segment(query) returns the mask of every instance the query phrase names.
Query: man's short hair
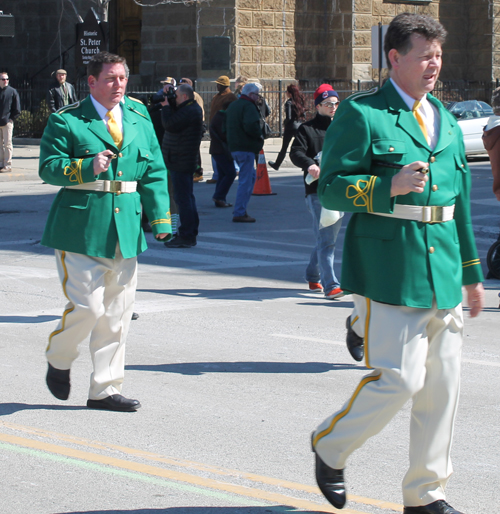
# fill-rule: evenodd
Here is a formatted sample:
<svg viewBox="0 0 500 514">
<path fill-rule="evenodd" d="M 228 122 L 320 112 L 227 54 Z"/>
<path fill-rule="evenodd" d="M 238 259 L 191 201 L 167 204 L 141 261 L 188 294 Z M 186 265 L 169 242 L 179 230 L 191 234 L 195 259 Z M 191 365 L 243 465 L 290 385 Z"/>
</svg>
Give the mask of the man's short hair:
<svg viewBox="0 0 500 514">
<path fill-rule="evenodd" d="M 87 76 L 94 76 L 97 80 L 101 72 L 104 64 L 122 64 L 124 67 L 127 79 L 129 76 L 129 69 L 126 62 L 125 58 L 115 54 L 105 51 L 97 54 L 92 57 L 87 66 Z"/>
<path fill-rule="evenodd" d="M 190 85 L 186 84 L 180 84 L 177 88 L 177 94 L 182 94 L 187 95 L 188 99 L 192 99 L 194 98 L 194 94 L 193 89 Z"/>
<path fill-rule="evenodd" d="M 497 87 L 492 93 L 491 102 L 493 110 L 496 115 L 500 115 L 500 87 Z"/>
<path fill-rule="evenodd" d="M 411 36 L 415 33 L 424 37 L 427 41 L 438 40 L 442 46 L 446 40 L 447 32 L 441 24 L 436 20 L 429 16 L 417 14 L 403 13 L 396 16 L 389 25 L 384 42 L 384 50 L 389 70 L 392 67 L 388 56 L 390 49 L 395 49 L 402 55 L 406 55 L 412 48 Z"/>
<path fill-rule="evenodd" d="M 262 88 L 261 84 L 253 82 L 244 85 L 241 91 L 243 95 L 247 96 L 252 93 L 260 94 L 260 92 Z"/>
</svg>

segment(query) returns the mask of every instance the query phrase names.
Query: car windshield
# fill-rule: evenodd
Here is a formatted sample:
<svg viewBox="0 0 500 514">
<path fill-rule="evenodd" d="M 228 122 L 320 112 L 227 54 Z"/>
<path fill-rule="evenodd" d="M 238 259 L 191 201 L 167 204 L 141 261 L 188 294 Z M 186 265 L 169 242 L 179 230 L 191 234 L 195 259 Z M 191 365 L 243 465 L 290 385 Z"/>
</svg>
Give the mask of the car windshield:
<svg viewBox="0 0 500 514">
<path fill-rule="evenodd" d="M 451 102 L 446 105 L 446 108 L 459 120 L 488 117 L 493 115 L 493 110 L 488 104 L 482 101 L 474 100 L 468 100 L 470 101 L 456 102 Z"/>
</svg>

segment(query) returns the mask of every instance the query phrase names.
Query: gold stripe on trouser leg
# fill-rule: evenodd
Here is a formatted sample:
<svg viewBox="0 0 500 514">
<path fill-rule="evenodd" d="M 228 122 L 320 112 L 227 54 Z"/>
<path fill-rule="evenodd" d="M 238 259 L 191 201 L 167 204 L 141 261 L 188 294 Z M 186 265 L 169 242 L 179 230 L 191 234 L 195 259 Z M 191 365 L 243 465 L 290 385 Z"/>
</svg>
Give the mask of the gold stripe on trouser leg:
<svg viewBox="0 0 500 514">
<path fill-rule="evenodd" d="M 404 404 L 408 400 L 423 387 L 426 370 L 425 365 L 428 347 L 425 333 L 427 324 L 432 316 L 432 309 L 415 309 L 378 303 L 373 301 L 365 302 L 366 312 L 359 311 L 360 320 L 365 326 L 365 343 L 369 350 L 369 363 L 375 370 L 364 378 L 352 397 L 339 411 L 328 418 L 317 428 L 314 439 L 316 452 L 327 465 L 336 469 L 343 468 L 349 455 L 370 437 L 380 432 Z"/>
<path fill-rule="evenodd" d="M 65 321 L 66 315 L 74 310 L 73 303 L 69 302 L 55 331 L 51 333 L 49 337 L 49 342 L 46 351 L 49 351 L 51 343 L 52 337 L 64 331 L 65 327 Z M 61 251 L 59 257 L 58 257 L 56 253 L 56 259 L 60 259 L 60 265 L 62 269 L 62 286 L 65 297 L 69 300 L 68 296 L 66 292 L 66 283 L 68 279 L 67 269 L 65 263 L 65 252 Z M 61 278 L 61 272 L 60 275 Z"/>
<path fill-rule="evenodd" d="M 460 386 L 460 364 L 463 333 L 463 321 L 462 306 L 460 305 L 453 309 L 447 310 L 436 310 L 434 316 L 427 325 L 427 333 L 429 341 L 429 347 L 426 364 L 426 374 L 424 387 L 414 395 L 411 414 L 410 437 L 410 464 L 409 469 L 403 481 L 403 492 L 404 504 L 411 506 L 426 505 L 440 499 L 445 499 L 444 489 L 452 471 L 450 454 L 455 416 L 457 409 Z"/>
<path fill-rule="evenodd" d="M 121 392 L 124 377 L 125 355 L 125 343 L 133 311 L 137 281 L 137 258 L 124 259 L 117 244 L 115 259 L 109 259 L 108 268 L 103 278 L 104 293 L 102 300 L 102 312 L 91 334 L 90 343 L 90 349 L 94 370 L 90 378 L 89 399 L 101 399 Z"/>
</svg>

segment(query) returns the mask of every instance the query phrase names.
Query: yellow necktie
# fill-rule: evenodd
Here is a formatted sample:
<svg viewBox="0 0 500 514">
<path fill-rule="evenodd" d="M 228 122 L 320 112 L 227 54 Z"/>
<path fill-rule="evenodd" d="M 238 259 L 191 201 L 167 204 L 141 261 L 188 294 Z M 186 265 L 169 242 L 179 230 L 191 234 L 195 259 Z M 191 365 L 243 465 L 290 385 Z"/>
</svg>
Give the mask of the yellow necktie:
<svg viewBox="0 0 500 514">
<path fill-rule="evenodd" d="M 111 111 L 107 111 L 106 115 L 109 119 L 108 124 L 108 129 L 117 147 L 120 149 L 123 141 L 123 136 L 121 131 Z"/>
<path fill-rule="evenodd" d="M 418 113 L 419 106 L 420 108 L 421 102 L 417 100 L 416 100 L 413 106 L 413 107 L 412 111 L 420 127 L 427 142 L 429 142 L 429 139 L 427 130 L 423 118 L 419 112 Z"/>
</svg>

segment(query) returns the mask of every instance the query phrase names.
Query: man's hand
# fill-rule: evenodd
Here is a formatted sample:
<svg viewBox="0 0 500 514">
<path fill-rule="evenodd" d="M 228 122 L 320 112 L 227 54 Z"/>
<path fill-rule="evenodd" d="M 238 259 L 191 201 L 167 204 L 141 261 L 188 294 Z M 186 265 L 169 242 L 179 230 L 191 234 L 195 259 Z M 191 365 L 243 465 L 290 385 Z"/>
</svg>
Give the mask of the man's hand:
<svg viewBox="0 0 500 514">
<path fill-rule="evenodd" d="M 313 178 L 318 179 L 320 172 L 320 168 L 316 164 L 314 164 L 310 166 L 309 167 L 307 171 Z"/>
<path fill-rule="evenodd" d="M 476 317 L 480 313 L 484 306 L 484 289 L 482 283 L 475 283 L 477 284 L 466 285 L 465 288 L 467 292 L 467 303 L 470 308 L 470 317 Z"/>
<path fill-rule="evenodd" d="M 155 239 L 161 240 L 165 239 L 169 234 L 170 233 L 160 233 L 155 236 L 157 238 Z"/>
<path fill-rule="evenodd" d="M 401 168 L 401 169 L 397 174 L 393 176 L 391 186 L 391 197 L 401 195 L 405 195 L 411 192 L 421 193 L 424 191 L 425 185 L 428 180 L 428 176 L 426 174 L 416 171 L 422 168 L 427 168 L 428 164 L 421 161 L 416 161 Z"/>
<path fill-rule="evenodd" d="M 94 176 L 98 175 L 103 172 L 106 172 L 108 169 L 114 154 L 111 150 L 108 149 L 104 151 L 97 154 L 96 155 L 93 160 L 93 164 Z"/>
</svg>

